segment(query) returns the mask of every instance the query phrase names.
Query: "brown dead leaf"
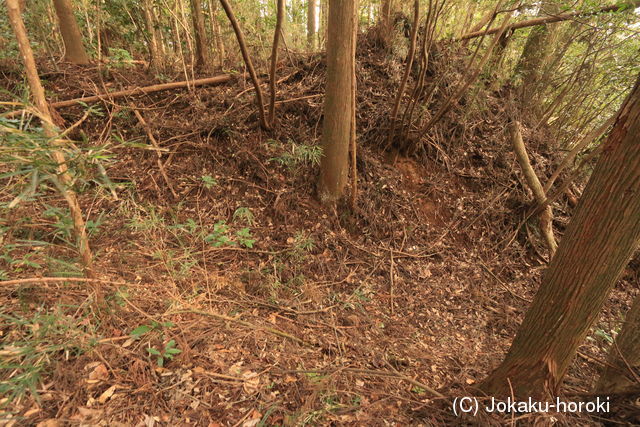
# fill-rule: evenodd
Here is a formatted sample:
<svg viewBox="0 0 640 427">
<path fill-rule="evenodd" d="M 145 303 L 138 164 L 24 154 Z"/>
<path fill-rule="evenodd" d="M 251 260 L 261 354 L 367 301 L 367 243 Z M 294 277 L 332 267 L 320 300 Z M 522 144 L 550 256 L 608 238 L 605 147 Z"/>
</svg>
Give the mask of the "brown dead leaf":
<svg viewBox="0 0 640 427">
<path fill-rule="evenodd" d="M 113 396 L 115 392 L 117 387 L 116 385 L 112 385 L 99 396 L 97 400 L 100 404 L 103 404 Z"/>
<path fill-rule="evenodd" d="M 284 379 L 284 383 L 292 383 L 297 381 L 297 378 L 291 375 L 286 375 Z"/>
<path fill-rule="evenodd" d="M 61 425 L 59 421 L 55 419 L 46 419 L 36 424 L 36 427 L 58 427 Z"/>
<path fill-rule="evenodd" d="M 40 412 L 41 409 L 37 406 L 34 406 L 28 410 L 22 415 L 25 417 L 29 417 L 36 414 Z"/>
<path fill-rule="evenodd" d="M 96 383 L 102 381 L 108 380 L 109 375 L 108 371 L 106 367 L 103 363 L 98 363 L 89 374 L 87 382 L 90 383 Z"/>
<path fill-rule="evenodd" d="M 260 377 L 255 373 L 250 371 L 246 371 L 242 376 L 244 379 L 243 385 L 243 389 L 246 393 L 251 394 L 257 391 L 260 383 Z"/>
</svg>

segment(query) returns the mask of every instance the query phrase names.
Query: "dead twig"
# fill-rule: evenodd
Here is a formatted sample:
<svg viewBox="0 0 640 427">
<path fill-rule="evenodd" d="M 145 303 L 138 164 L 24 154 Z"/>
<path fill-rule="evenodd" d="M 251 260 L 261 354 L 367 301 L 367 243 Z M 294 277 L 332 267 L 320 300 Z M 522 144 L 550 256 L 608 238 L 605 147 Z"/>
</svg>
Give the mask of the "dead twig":
<svg viewBox="0 0 640 427">
<path fill-rule="evenodd" d="M 129 103 L 131 108 L 139 122 L 142 126 L 146 133 L 151 143 L 156 150 L 156 160 L 161 174 L 173 196 L 177 199 L 178 195 L 174 189 L 168 176 L 161 158 L 161 149 L 151 130 L 149 126 L 140 112 L 138 111 L 133 103 Z"/>
<path fill-rule="evenodd" d="M 262 330 L 281 337 L 289 339 L 303 345 L 308 346 L 311 344 L 299 338 L 287 333 L 274 328 L 267 327 L 253 324 L 249 322 L 236 318 L 214 313 L 191 309 L 189 310 L 180 310 L 169 313 L 166 315 L 175 314 L 186 314 L 190 313 L 210 317 L 229 322 L 233 322 L 254 330 Z"/>
</svg>

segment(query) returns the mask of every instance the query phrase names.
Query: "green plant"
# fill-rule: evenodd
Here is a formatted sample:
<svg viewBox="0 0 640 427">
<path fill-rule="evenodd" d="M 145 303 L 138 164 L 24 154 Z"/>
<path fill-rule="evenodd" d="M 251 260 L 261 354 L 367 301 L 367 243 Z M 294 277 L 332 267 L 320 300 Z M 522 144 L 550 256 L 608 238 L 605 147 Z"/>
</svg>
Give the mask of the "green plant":
<svg viewBox="0 0 640 427">
<path fill-rule="evenodd" d="M 210 189 L 213 187 L 218 185 L 218 181 L 214 178 L 209 175 L 204 175 L 200 178 L 203 183 L 203 184 L 206 189 Z"/>
<path fill-rule="evenodd" d="M 129 52 L 125 49 L 117 48 L 109 48 L 109 54 L 110 66 L 117 68 L 124 68 L 132 65 L 133 58 Z"/>
<path fill-rule="evenodd" d="M 152 331 L 157 330 L 161 330 L 164 328 L 170 328 L 174 326 L 174 322 L 162 322 L 152 321 L 151 324 L 144 324 L 137 327 L 132 330 L 129 335 L 134 339 L 139 339 L 146 334 Z"/>
<path fill-rule="evenodd" d="M 248 207 L 238 207 L 234 212 L 233 217 L 233 221 L 240 220 L 245 222 L 249 226 L 253 226 L 255 223 L 254 215 Z"/>
<path fill-rule="evenodd" d="M 275 148 L 279 151 L 282 151 L 280 155 L 269 159 L 291 170 L 301 165 L 318 166 L 322 157 L 322 147 L 318 145 L 297 144 L 290 140 L 286 146 L 282 147 L 282 144 L 274 140 L 269 140 L 268 144 L 271 149 Z"/>
<path fill-rule="evenodd" d="M 315 248 L 315 242 L 313 238 L 305 233 L 300 231 L 299 231 L 294 235 L 293 246 L 291 251 L 298 256 L 303 256 L 305 252 L 312 252 Z"/>
<path fill-rule="evenodd" d="M 223 219 L 214 224 L 214 227 L 212 232 L 203 238 L 205 241 L 215 247 L 219 247 L 233 244 L 233 242 L 228 236 L 229 231 L 229 227 Z"/>
<path fill-rule="evenodd" d="M 176 347 L 175 340 L 172 339 L 165 344 L 163 349 L 160 350 L 153 347 L 146 348 L 150 356 L 156 356 L 156 362 L 159 367 L 163 367 L 165 359 L 171 361 L 177 355 L 183 351 Z"/>
<path fill-rule="evenodd" d="M 10 406 L 12 401 L 28 392 L 37 400 L 39 400 L 37 389 L 43 377 L 49 373 L 53 361 L 60 356 L 70 359 L 86 351 L 97 342 L 91 323 L 85 318 L 77 318 L 64 312 L 60 306 L 48 311 L 44 307 L 37 308 L 28 315 L 13 313 L 3 306 L 0 310 L 0 329 L 4 338 L 0 343 L 0 393 L 6 400 L 0 398 L 0 408 Z"/>
<path fill-rule="evenodd" d="M 236 235 L 238 239 L 238 243 L 242 246 L 246 247 L 247 248 L 253 248 L 254 242 L 255 244 L 255 239 L 253 239 L 249 228 L 242 228 L 236 232 Z"/>
</svg>

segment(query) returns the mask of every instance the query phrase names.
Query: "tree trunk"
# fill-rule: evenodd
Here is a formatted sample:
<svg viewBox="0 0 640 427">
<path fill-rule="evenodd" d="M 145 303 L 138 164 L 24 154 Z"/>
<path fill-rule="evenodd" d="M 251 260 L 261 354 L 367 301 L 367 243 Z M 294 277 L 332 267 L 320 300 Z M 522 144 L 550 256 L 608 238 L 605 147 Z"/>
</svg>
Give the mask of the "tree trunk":
<svg viewBox="0 0 640 427">
<path fill-rule="evenodd" d="M 200 0 L 191 0 L 191 12 L 194 30 L 194 34 L 196 49 L 196 67 L 200 69 L 209 69 L 211 66 L 209 51 L 209 44 L 207 40 L 204 24 L 204 17 Z"/>
<path fill-rule="evenodd" d="M 284 20 L 285 10 L 285 0 L 277 0 L 276 23 L 274 31 L 269 78 L 271 96 L 269 105 L 268 120 L 269 126 L 273 126 L 275 119 L 275 109 L 276 87 L 276 76 L 278 56 L 278 50 L 280 38 L 281 38 L 282 24 Z"/>
<path fill-rule="evenodd" d="M 68 205 L 74 226 L 74 232 L 78 245 L 78 250 L 82 258 L 85 275 L 90 278 L 94 277 L 91 251 L 89 245 L 81 209 L 74 192 L 70 187 L 73 181 L 68 168 L 63 152 L 55 148 L 58 135 L 52 123 L 49 107 L 46 101 L 45 94 L 37 71 L 32 49 L 29 42 L 25 26 L 22 20 L 18 0 L 6 0 L 8 15 L 10 23 L 17 39 L 20 55 L 24 62 L 26 75 L 34 104 L 40 115 L 45 136 L 52 140 L 51 158 L 57 164 L 59 188 Z"/>
<path fill-rule="evenodd" d="M 394 0 L 382 0 L 381 10 L 378 23 L 378 34 L 380 42 L 382 43 L 384 47 L 388 47 L 390 37 L 392 29 L 392 25 L 393 5 Z"/>
<path fill-rule="evenodd" d="M 317 28 L 316 23 L 317 15 L 316 11 L 317 7 L 317 0 L 308 0 L 307 7 L 307 42 L 309 51 L 314 51 L 316 46 L 316 38 Z"/>
<path fill-rule="evenodd" d="M 573 357 L 595 320 L 610 290 L 617 281 L 640 240 L 640 75 L 634 88 L 622 107 L 612 131 L 606 141 L 600 158 L 555 255 L 543 278 L 541 286 L 504 361 L 481 385 L 482 390 L 493 396 L 539 397 L 556 393 Z"/>
<path fill-rule="evenodd" d="M 218 54 L 218 61 L 221 68 L 224 66 L 225 52 L 225 48 L 224 43 L 222 39 L 220 28 L 217 18 L 217 1 L 213 0 L 209 0 L 209 7 L 210 17 L 212 29 L 212 33 L 215 41 Z"/>
<path fill-rule="evenodd" d="M 244 62 L 250 75 L 253 84 L 256 92 L 256 102 L 258 110 L 260 126 L 266 130 L 270 130 L 271 128 L 267 121 L 264 110 L 263 94 L 253 63 L 249 54 L 242 30 L 232 10 L 228 0 L 220 0 L 222 6 L 232 26 L 238 42 Z"/>
<path fill-rule="evenodd" d="M 148 33 L 149 33 L 149 44 L 150 64 L 150 68 L 155 72 L 162 70 L 164 67 L 164 59 L 160 49 L 158 34 L 155 25 L 155 21 L 152 8 L 153 8 L 152 0 L 143 0 L 141 5 Z"/>
<path fill-rule="evenodd" d="M 326 48 L 327 38 L 328 30 L 327 32 L 328 26 L 328 0 L 320 0 L 320 20 L 319 43 L 319 49 Z"/>
<path fill-rule="evenodd" d="M 545 68 L 545 64 L 556 40 L 555 33 L 557 30 L 555 26 L 550 26 L 545 24 L 532 28 L 515 69 L 514 76 L 521 82 L 520 87 L 523 101 L 527 103 L 531 103 L 534 108 L 537 103 L 533 102 L 538 90 L 538 85 L 541 81 L 541 77 Z M 547 0 L 542 2 L 539 14 L 541 18 L 550 14 L 557 14 L 558 8 L 551 0 Z"/>
<path fill-rule="evenodd" d="M 620 334 L 612 347 L 607 361 L 607 365 L 601 375 L 594 391 L 599 394 L 610 394 L 635 392 L 640 393 L 640 293 L 635 299 L 634 303 L 627 315 Z"/>
<path fill-rule="evenodd" d="M 84 47 L 80 30 L 73 12 L 73 8 L 70 0 L 55 0 L 53 1 L 59 23 L 59 26 L 65 48 L 65 53 L 64 60 L 74 64 L 85 65 L 89 63 L 89 58 Z"/>
<path fill-rule="evenodd" d="M 325 204 L 334 204 L 342 195 L 347 181 L 348 167 L 349 144 L 351 133 L 351 117 L 348 113 L 352 107 L 352 68 L 355 60 L 354 53 L 356 18 L 355 0 L 329 0 L 329 6 L 327 52 L 327 76 L 324 106 L 324 117 L 322 142 L 323 148 L 318 193 L 320 201 Z"/>
</svg>

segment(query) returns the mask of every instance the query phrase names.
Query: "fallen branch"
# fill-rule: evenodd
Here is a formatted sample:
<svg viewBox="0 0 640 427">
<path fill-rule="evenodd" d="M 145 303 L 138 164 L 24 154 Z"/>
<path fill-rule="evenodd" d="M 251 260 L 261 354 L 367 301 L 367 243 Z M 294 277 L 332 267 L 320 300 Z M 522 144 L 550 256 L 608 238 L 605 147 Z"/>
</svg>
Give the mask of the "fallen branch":
<svg viewBox="0 0 640 427">
<path fill-rule="evenodd" d="M 616 5 L 608 6 L 589 12 L 577 11 L 542 17 L 518 22 L 508 26 L 506 32 L 508 33 L 515 30 L 528 27 L 542 25 L 569 20 L 578 17 L 586 17 L 611 12 L 616 12 L 622 10 L 629 10 L 633 11 L 635 7 L 640 7 L 640 0 L 632 0 L 630 1 L 624 1 Z M 471 32 L 464 35 L 457 40 L 460 41 L 500 32 L 502 28 L 495 28 Z"/>
<path fill-rule="evenodd" d="M 510 130 L 512 142 L 517 159 L 521 167 L 527 183 L 534 195 L 535 200 L 538 205 L 544 204 L 547 199 L 544 189 L 539 180 L 531 164 L 523 142 L 519 127 L 519 122 L 515 121 L 510 125 Z M 553 256 L 557 248 L 557 244 L 554 237 L 552 225 L 553 215 L 551 205 L 547 205 L 544 210 L 540 213 L 540 229 L 547 243 L 550 253 L 550 260 Z"/>
<path fill-rule="evenodd" d="M 135 87 L 135 88 L 97 95 L 89 96 L 51 103 L 49 107 L 57 108 L 68 107 L 80 103 L 88 103 L 100 101 L 106 98 L 112 99 L 119 98 L 130 95 L 145 94 L 191 86 L 199 86 L 216 84 L 228 82 L 233 77 L 229 74 L 225 74 L 218 76 L 202 79 L 187 81 L 174 82 L 143 87 Z"/>
</svg>

